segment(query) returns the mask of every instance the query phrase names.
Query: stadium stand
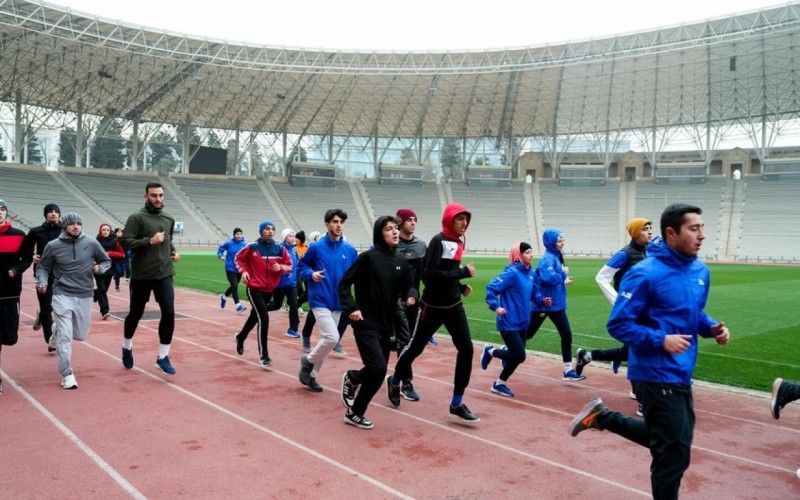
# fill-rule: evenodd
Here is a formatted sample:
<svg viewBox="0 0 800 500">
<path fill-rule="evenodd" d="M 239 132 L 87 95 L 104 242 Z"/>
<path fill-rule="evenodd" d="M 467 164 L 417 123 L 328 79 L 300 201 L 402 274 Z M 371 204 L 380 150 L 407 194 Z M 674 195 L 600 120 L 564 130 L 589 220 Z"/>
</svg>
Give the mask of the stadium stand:
<svg viewBox="0 0 800 500">
<path fill-rule="evenodd" d="M 348 220 L 345 226 L 345 236 L 348 241 L 359 249 L 367 249 L 372 243 L 372 234 L 367 232 L 365 227 L 372 227 L 372 221 L 367 224 L 361 217 L 349 186 L 337 183 L 336 187 L 293 187 L 288 184 L 272 183 L 282 202 L 300 227 L 294 228 L 296 231 L 303 230 L 308 234 L 313 231 L 325 231 L 324 214 L 330 208 L 342 208 L 348 215 Z"/>
<path fill-rule="evenodd" d="M 106 171 L 98 169 L 81 169 L 65 168 L 64 174 L 85 196 L 112 216 L 122 226 L 130 214 L 141 209 L 144 204 L 143 194 L 145 185 L 149 182 L 158 182 L 163 185 L 166 193 L 165 210 L 178 222 L 183 222 L 183 231 L 176 231 L 175 242 L 180 245 L 209 245 L 221 239 L 218 235 L 210 232 L 196 222 L 189 210 L 185 207 L 171 190 L 168 182 L 152 174 L 142 173 Z"/>
<path fill-rule="evenodd" d="M 619 181 L 609 181 L 603 186 L 561 186 L 556 182 L 540 182 L 540 189 L 542 216 L 545 228 L 558 227 L 565 235 L 565 253 L 590 256 L 607 256 L 618 249 L 618 234 L 621 230 L 619 222 Z"/>
<path fill-rule="evenodd" d="M 508 187 L 477 187 L 459 183 L 451 183 L 450 187 L 454 200 L 463 204 L 469 208 L 473 215 L 467 240 L 467 250 L 491 253 L 506 253 L 516 242 L 531 240 L 531 232 L 527 225 L 525 198 L 523 193 L 524 183 L 515 183 Z"/>
<path fill-rule="evenodd" d="M 64 213 L 75 210 L 83 215 L 87 234 L 93 235 L 102 220 L 121 227 L 129 214 L 141 208 L 143 187 L 149 181 L 160 181 L 167 191 L 167 211 L 184 224 L 184 231 L 175 235 L 179 246 L 213 246 L 229 235 L 232 227 L 241 227 L 250 241 L 256 237 L 255 228 L 260 220 L 271 217 L 279 227 L 291 223 L 295 230 L 324 231 L 323 212 L 332 207 L 341 207 L 350 215 L 345 233 L 349 241 L 362 250 L 371 245 L 371 221 L 364 221 L 364 214 L 394 214 L 399 207 L 412 207 L 419 216 L 418 235 L 426 241 L 440 230 L 441 212 L 449 197 L 466 205 L 475 214 L 467 241 L 467 251 L 503 254 L 517 241 L 538 238 L 529 224 L 534 208 L 525 194 L 526 184 L 512 183 L 512 187 L 478 187 L 456 182 L 447 185 L 391 186 L 363 180 L 359 189 L 340 182 L 334 188 L 294 187 L 285 182 L 270 182 L 262 187 L 255 178 L 234 178 L 183 174 L 164 179 L 148 173 L 65 168 L 58 172 L 48 172 L 36 167 L 4 163 L 2 167 L 2 195 L 12 206 L 12 212 L 18 214 L 17 225 L 25 230 L 42 223 L 42 207 L 49 202 L 57 203 Z M 657 230 L 660 212 L 670 203 L 685 202 L 703 207 L 707 238 L 700 256 L 706 259 L 769 262 L 800 262 L 800 233 L 790 230 L 800 219 L 800 180 L 766 181 L 754 178 L 742 182 L 710 177 L 704 184 L 657 184 L 652 178 L 631 183 L 608 181 L 605 186 L 563 186 L 554 181 L 536 182 L 540 201 L 535 217 L 546 227 L 560 227 L 568 237 L 564 254 L 607 257 L 626 239 L 620 221 L 630 213 L 652 219 Z M 635 209 L 626 205 L 620 194 L 621 186 L 634 188 Z M 360 188 L 367 196 L 358 195 Z"/>
<path fill-rule="evenodd" d="M 247 241 L 253 241 L 259 237 L 257 229 L 260 221 L 267 219 L 273 220 L 277 226 L 277 231 L 281 230 L 281 219 L 274 214 L 257 183 L 256 178 L 230 178 L 222 177 L 216 178 L 185 175 L 175 175 L 173 179 L 186 196 L 193 202 L 204 215 L 217 229 L 228 237 L 231 237 L 233 228 L 238 227 L 242 229 Z"/>
<path fill-rule="evenodd" d="M 657 184 L 651 180 L 637 181 L 636 204 L 636 212 L 639 216 L 649 218 L 654 222 L 655 235 L 659 234 L 659 217 L 664 208 L 673 203 L 687 203 L 702 207 L 706 239 L 703 244 L 700 256 L 707 260 L 716 260 L 718 256 L 718 246 L 720 222 L 722 215 L 721 207 L 726 187 L 725 180 L 708 178 L 704 184 Z"/>
<path fill-rule="evenodd" d="M 436 184 L 426 183 L 422 186 L 387 186 L 372 182 L 361 182 L 365 187 L 374 215 L 394 215 L 399 208 L 411 208 L 417 214 L 418 220 L 416 235 L 426 242 L 441 230 L 441 219 L 443 208 Z M 472 208 L 468 202 L 467 208 Z"/>
<path fill-rule="evenodd" d="M 100 224 L 104 219 L 93 210 L 91 200 L 76 196 L 74 192 L 64 189 L 56 178 L 60 174 L 47 172 L 38 167 L 16 166 L 4 165 L 2 169 L 2 196 L 12 205 L 12 214 L 18 214 L 16 224 L 24 230 L 43 224 L 43 208 L 46 203 L 54 203 L 59 205 L 62 214 L 70 212 L 77 212 L 81 214 L 87 234 L 95 235 Z"/>
<path fill-rule="evenodd" d="M 737 251 L 737 261 L 790 261 L 797 262 L 800 258 L 800 233 L 796 230 L 800 215 L 800 181 L 774 181 L 748 180 L 745 184 L 739 245 Z"/>
</svg>

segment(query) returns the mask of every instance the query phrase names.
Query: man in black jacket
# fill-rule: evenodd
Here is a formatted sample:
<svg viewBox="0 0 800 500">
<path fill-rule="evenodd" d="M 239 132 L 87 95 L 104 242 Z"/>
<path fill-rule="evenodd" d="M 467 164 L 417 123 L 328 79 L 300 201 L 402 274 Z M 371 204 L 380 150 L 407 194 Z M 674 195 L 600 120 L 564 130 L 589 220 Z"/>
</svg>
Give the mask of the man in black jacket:
<svg viewBox="0 0 800 500">
<path fill-rule="evenodd" d="M 31 229 L 24 240 L 23 247 L 21 251 L 27 255 L 32 255 L 34 267 L 34 273 L 40 261 L 45 247 L 49 242 L 58 238 L 63 228 L 59 222 L 61 216 L 59 206 L 53 203 L 48 203 L 43 210 L 45 220 L 42 225 Z M 33 324 L 33 330 L 42 329 L 45 341 L 48 345 L 48 352 L 55 352 L 55 338 L 53 338 L 52 297 L 53 277 L 50 276 L 45 294 L 37 294 L 39 309 Z"/>
</svg>

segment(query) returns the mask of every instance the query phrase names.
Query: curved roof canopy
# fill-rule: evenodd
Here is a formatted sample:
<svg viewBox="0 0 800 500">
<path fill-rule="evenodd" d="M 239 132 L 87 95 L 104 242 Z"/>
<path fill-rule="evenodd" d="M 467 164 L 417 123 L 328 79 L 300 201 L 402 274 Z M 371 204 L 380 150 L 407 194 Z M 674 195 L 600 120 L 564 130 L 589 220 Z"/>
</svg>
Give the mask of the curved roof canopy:
<svg viewBox="0 0 800 500">
<path fill-rule="evenodd" d="M 60 110 L 86 113 L 160 123 L 189 124 L 211 128 L 325 135 L 329 134 L 389 137 L 516 137 L 620 131 L 646 128 L 728 124 L 796 117 L 800 104 L 800 4 L 640 33 L 563 44 L 492 51 L 444 52 L 356 52 L 326 51 L 238 44 L 151 30 L 75 13 L 46 4 L 7 0 L 0 3 L 0 99 Z"/>
</svg>

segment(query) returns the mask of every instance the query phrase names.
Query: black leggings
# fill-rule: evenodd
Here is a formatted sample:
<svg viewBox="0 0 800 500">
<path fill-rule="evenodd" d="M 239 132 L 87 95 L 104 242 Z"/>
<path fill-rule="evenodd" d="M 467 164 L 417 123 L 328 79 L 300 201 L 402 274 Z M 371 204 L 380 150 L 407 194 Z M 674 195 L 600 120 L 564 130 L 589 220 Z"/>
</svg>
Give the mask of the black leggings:
<svg viewBox="0 0 800 500">
<path fill-rule="evenodd" d="M 124 321 L 124 338 L 132 339 L 145 310 L 145 305 L 149 300 L 151 292 L 159 306 L 161 314 L 158 330 L 160 344 L 170 345 L 173 338 L 175 318 L 173 277 L 169 276 L 161 279 L 130 279 L 130 299 L 129 312 Z"/>
<path fill-rule="evenodd" d="M 280 309 L 282 306 L 285 297 L 289 307 L 289 329 L 290 329 L 296 332 L 299 327 L 299 316 L 297 300 L 297 289 L 294 285 L 289 287 L 280 287 L 275 289 L 271 303 L 268 308 L 269 311 L 274 311 Z"/>
<path fill-rule="evenodd" d="M 472 368 L 472 360 L 474 352 L 469 326 L 462 302 L 450 308 L 433 308 L 422 302 L 416 328 L 413 333 L 409 344 L 401 351 L 395 366 L 394 378 L 404 381 L 408 380 L 411 375 L 411 366 L 413 362 L 424 350 L 430 338 L 444 324 L 457 350 L 457 354 L 454 378 L 454 387 L 453 394 L 463 396 L 470 380 Z"/>
<path fill-rule="evenodd" d="M 238 290 L 239 283 L 243 274 L 231 271 L 226 271 L 226 276 L 229 283 L 229 287 L 225 290 L 224 295 L 227 297 L 232 296 L 235 304 L 239 304 L 240 302 Z"/>
<path fill-rule="evenodd" d="M 359 386 L 352 409 L 353 413 L 363 416 L 367 409 L 370 402 L 381 387 L 387 372 L 388 361 L 390 352 L 390 336 L 388 332 L 383 332 L 373 329 L 365 329 L 361 330 L 354 330 L 354 336 L 364 367 L 359 370 L 348 370 L 348 374 L 352 382 Z"/>
<path fill-rule="evenodd" d="M 537 332 L 546 317 L 549 317 L 555 326 L 560 336 L 561 344 L 562 359 L 564 363 L 568 363 L 572 361 L 572 331 L 565 310 L 558 311 L 531 311 L 531 321 L 526 335 L 527 339 L 531 339 Z"/>
<path fill-rule="evenodd" d="M 526 331 L 500 331 L 501 335 L 508 350 L 495 349 L 493 357 L 507 361 L 499 377 L 502 381 L 507 381 L 517 368 L 521 364 L 526 360 Z"/>
</svg>

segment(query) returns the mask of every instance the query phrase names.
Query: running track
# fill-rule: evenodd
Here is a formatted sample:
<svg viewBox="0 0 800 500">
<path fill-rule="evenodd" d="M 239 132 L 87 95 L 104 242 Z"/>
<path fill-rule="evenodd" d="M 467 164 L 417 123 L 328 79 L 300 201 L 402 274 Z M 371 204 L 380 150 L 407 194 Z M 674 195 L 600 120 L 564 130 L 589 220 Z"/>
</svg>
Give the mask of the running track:
<svg viewBox="0 0 800 500">
<path fill-rule="evenodd" d="M 243 358 L 236 355 L 232 336 L 246 319 L 229 309 L 220 310 L 216 296 L 183 290 L 176 293 L 177 323 L 171 358 L 178 372 L 173 378 L 155 370 L 157 320 L 142 321 L 134 341 L 135 369 L 125 371 L 120 360 L 122 322 L 127 309 L 127 293 L 110 292 L 113 318 L 102 322 L 95 306 L 93 326 L 86 342 L 74 345 L 73 365 L 80 388 L 71 392 L 60 388 L 55 356 L 48 354 L 40 332 L 33 332 L 30 326 L 37 301 L 27 272 L 19 344 L 3 349 L 1 370 L 6 389 L 0 398 L 0 498 L 245 498 L 585 498 L 645 498 L 649 496 L 649 452 L 611 433 L 591 431 L 572 439 L 566 431 L 570 420 L 590 397 L 600 394 L 611 408 L 635 412 L 625 379 L 602 366 L 589 365 L 586 382 L 570 384 L 560 381 L 560 359 L 531 355 L 510 382 L 518 397 L 508 400 L 487 391 L 500 369 L 497 363 L 482 372 L 477 361 L 465 401 L 482 419 L 472 428 L 450 424 L 447 415 L 455 351 L 446 336 L 439 336 L 439 346 L 429 346 L 413 367 L 421 402 L 403 401 L 399 409 L 390 408 L 382 389 L 367 413 L 376 429 L 366 431 L 345 425 L 338 391 L 343 371 L 360 365 L 350 329 L 343 341 L 348 357 L 330 356 L 317 380 L 326 388 L 320 395 L 309 392 L 296 380 L 301 352 L 299 340 L 285 337 L 286 312 L 273 312 L 270 351 L 274 364 L 268 371 L 259 367 L 254 333 L 248 338 Z M 696 384 L 695 393 L 697 420 L 692 465 L 682 481 L 682 498 L 739 498 L 782 499 L 800 497 L 800 481 L 794 474 L 800 463 L 800 406 L 787 406 L 778 422 L 769 416 L 768 395 Z"/>
</svg>

